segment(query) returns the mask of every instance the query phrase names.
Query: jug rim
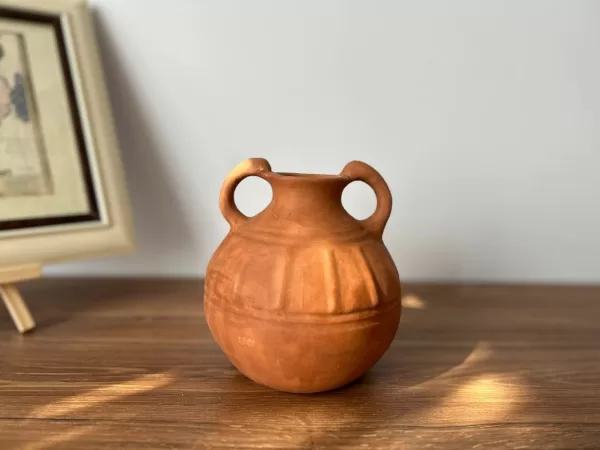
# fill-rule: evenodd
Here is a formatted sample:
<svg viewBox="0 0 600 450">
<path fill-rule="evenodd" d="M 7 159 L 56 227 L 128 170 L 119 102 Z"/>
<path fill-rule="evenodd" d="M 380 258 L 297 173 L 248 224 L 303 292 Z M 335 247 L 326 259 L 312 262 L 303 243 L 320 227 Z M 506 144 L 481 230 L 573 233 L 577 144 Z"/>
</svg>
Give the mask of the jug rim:
<svg viewBox="0 0 600 450">
<path fill-rule="evenodd" d="M 268 175 L 278 178 L 291 180 L 294 179 L 302 179 L 309 180 L 307 179 L 317 180 L 319 179 L 344 180 L 349 178 L 345 175 L 335 174 L 307 173 L 286 172 L 272 172 Z"/>
</svg>

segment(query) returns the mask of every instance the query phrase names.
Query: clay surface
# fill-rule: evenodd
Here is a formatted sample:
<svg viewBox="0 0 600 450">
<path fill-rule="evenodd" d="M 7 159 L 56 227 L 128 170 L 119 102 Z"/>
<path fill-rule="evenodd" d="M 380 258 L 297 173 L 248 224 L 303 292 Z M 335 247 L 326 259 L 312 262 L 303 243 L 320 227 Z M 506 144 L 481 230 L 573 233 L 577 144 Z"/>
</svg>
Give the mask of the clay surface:
<svg viewBox="0 0 600 450">
<path fill-rule="evenodd" d="M 401 313 L 401 292 L 399 276 L 393 261 L 382 241 L 382 234 L 391 211 L 392 202 L 390 190 L 380 174 L 367 164 L 356 161 L 349 163 L 339 175 L 276 174 L 265 159 L 253 158 L 238 165 L 224 182 L 220 198 L 221 211 L 231 227 L 230 232 L 215 252 L 207 268 L 204 304 L 207 322 L 214 337 L 231 362 L 245 375 L 256 382 L 282 391 L 308 393 L 330 390 L 354 381 L 376 363 L 389 347 L 397 330 Z M 252 218 L 245 217 L 234 204 L 234 190 L 247 176 L 258 176 L 271 183 L 274 197 L 267 208 Z M 367 182 L 377 193 L 376 212 L 366 220 L 356 220 L 342 206 L 342 192 L 349 183 L 359 180 Z"/>
</svg>

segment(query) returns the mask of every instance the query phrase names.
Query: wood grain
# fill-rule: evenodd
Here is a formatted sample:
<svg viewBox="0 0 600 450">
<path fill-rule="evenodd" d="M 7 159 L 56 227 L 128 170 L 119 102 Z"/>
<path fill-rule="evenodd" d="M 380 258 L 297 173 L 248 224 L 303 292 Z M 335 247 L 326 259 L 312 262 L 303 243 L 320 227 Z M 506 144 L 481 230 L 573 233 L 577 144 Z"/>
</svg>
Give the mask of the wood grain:
<svg viewBox="0 0 600 450">
<path fill-rule="evenodd" d="M 27 337 L 16 334 L 7 313 L 0 312 L 0 449 L 94 449 L 101 448 L 152 449 L 255 448 L 288 449 L 332 448 L 345 449 L 465 449 L 469 448 L 596 449 L 600 444 L 600 287 L 405 285 L 406 307 L 396 341 L 382 360 L 361 381 L 333 392 L 310 396 L 279 393 L 257 385 L 238 374 L 218 349 L 206 327 L 202 311 L 202 282 L 189 280 L 39 280 L 23 286 L 39 327 Z"/>
</svg>

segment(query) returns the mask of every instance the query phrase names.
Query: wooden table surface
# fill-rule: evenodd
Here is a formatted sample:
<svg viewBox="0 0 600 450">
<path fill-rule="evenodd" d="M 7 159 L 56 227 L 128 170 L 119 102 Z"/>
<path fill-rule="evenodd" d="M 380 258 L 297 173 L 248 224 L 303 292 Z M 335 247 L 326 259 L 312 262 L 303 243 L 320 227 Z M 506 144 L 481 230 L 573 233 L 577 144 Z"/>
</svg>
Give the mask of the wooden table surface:
<svg viewBox="0 0 600 450">
<path fill-rule="evenodd" d="M 362 379 L 346 388 L 320 395 L 297 395 L 275 392 L 247 380 L 231 366 L 210 337 L 202 312 L 202 282 L 190 280 L 41 280 L 22 287 L 39 325 L 31 335 L 18 336 L 6 312 L 0 311 L 0 449 L 145 449 L 260 448 L 293 449 L 316 448 L 363 449 L 476 449 L 502 448 L 563 449 L 600 448 L 600 287 L 478 286 L 405 285 L 405 308 L 397 338 L 384 358 Z"/>
</svg>

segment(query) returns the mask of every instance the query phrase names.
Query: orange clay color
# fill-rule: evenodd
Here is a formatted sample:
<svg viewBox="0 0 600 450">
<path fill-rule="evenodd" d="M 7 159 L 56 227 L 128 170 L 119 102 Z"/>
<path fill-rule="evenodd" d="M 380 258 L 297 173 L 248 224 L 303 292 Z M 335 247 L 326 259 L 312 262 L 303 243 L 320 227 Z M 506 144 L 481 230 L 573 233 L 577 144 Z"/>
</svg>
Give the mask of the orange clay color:
<svg viewBox="0 0 600 450">
<path fill-rule="evenodd" d="M 382 241 L 382 233 L 391 212 L 392 202 L 390 190 L 381 175 L 369 165 L 356 161 L 349 163 L 339 175 L 312 175 L 275 173 L 265 159 L 254 158 L 239 164 L 224 182 L 220 197 L 220 209 L 232 229 L 209 261 L 205 290 L 205 314 L 212 334 L 231 362 L 245 375 L 256 382 L 278 390 L 299 393 L 321 392 L 343 386 L 357 379 L 376 363 L 389 347 L 397 331 L 401 313 L 401 289 L 397 268 Z M 257 176 L 271 183 L 274 197 L 267 208 L 251 219 L 243 215 L 234 204 L 234 189 L 248 176 Z M 366 220 L 355 220 L 342 206 L 342 192 L 350 182 L 361 180 L 372 187 L 377 195 L 376 212 Z"/>
</svg>

